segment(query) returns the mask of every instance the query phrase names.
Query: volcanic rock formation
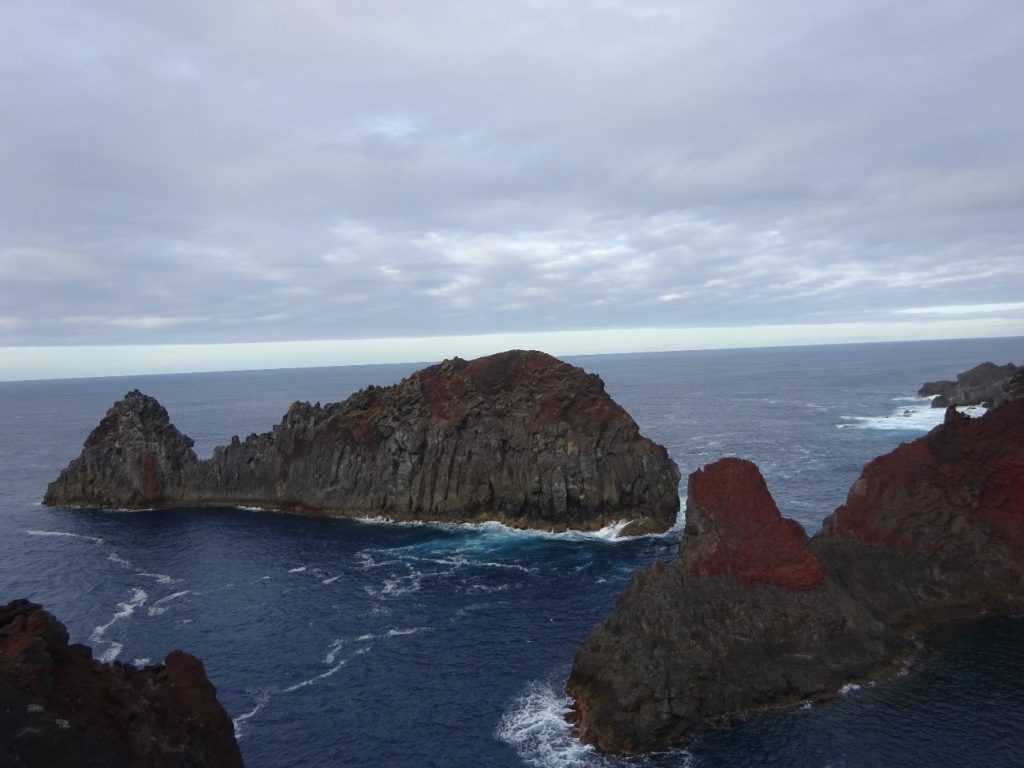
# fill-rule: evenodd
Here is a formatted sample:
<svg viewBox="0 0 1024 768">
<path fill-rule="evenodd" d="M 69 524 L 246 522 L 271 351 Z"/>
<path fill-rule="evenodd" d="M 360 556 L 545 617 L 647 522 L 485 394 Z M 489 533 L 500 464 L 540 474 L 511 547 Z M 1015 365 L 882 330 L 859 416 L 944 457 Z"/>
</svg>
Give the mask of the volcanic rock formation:
<svg viewBox="0 0 1024 768">
<path fill-rule="evenodd" d="M 959 374 L 956 381 L 943 380 L 924 383 L 918 393 L 919 397 L 934 396 L 932 407 L 983 405 L 990 408 L 997 407 L 1007 401 L 1024 396 L 1024 368 L 1010 363 L 1000 367 L 990 362 L 985 362 L 965 372 Z"/>
<path fill-rule="evenodd" d="M 687 523 L 678 559 L 670 564 L 657 563 L 632 577 L 610 618 L 597 627 L 578 650 L 566 690 L 575 700 L 575 731 L 584 741 L 606 751 L 634 753 L 682 743 L 703 726 L 738 713 L 834 696 L 844 683 L 883 674 L 912 649 L 921 633 L 943 622 L 988 613 L 1016 613 L 1024 609 L 1024 400 L 1015 400 L 975 420 L 948 409 L 945 422 L 925 436 L 869 463 L 841 506 L 826 520 L 818 535 L 808 540 L 799 524 L 781 517 L 755 464 L 737 459 L 723 459 L 689 476 Z"/>
<path fill-rule="evenodd" d="M 89 647 L 68 644 L 67 628 L 41 607 L 26 600 L 15 600 L 0 608 L 0 764 L 6 768 L 197 768 L 240 768 L 243 764 L 230 720 L 198 660 L 183 651 L 171 651 L 163 664 L 140 669 L 120 664 L 108 665 L 93 659 Z"/>
<path fill-rule="evenodd" d="M 497 520 L 524 527 L 594 529 L 627 517 L 634 521 L 626 533 L 668 530 L 679 510 L 679 470 L 664 448 L 641 436 L 634 420 L 606 393 L 601 378 L 539 352 L 511 351 L 467 362 L 457 358 L 426 368 L 390 388 L 369 387 L 336 404 L 294 403 L 274 430 L 216 448 L 210 460 L 197 460 L 191 441 L 170 423 L 166 410 L 154 399 L 134 390 L 114 405 L 86 441 L 82 452 L 47 489 L 44 504 L 131 508 L 250 505 L 302 512 L 355 516 L 386 515 L 399 520 Z"/>
</svg>

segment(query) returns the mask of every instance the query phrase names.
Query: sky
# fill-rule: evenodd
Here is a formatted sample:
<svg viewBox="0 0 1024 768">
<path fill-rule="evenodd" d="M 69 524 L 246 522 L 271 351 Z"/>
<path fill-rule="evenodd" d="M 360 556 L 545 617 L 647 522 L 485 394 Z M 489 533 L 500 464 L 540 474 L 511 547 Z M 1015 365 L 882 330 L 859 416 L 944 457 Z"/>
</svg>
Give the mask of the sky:
<svg viewBox="0 0 1024 768">
<path fill-rule="evenodd" d="M 901 3 L 854 0 L 779 2 L 620 0 L 334 0 L 178 0 L 174 2 L 7 0 L 0 38 L 0 379 L 130 372 L 440 359 L 511 346 L 537 346 L 561 353 L 1024 334 L 1024 4 L 1002 1 Z"/>
</svg>

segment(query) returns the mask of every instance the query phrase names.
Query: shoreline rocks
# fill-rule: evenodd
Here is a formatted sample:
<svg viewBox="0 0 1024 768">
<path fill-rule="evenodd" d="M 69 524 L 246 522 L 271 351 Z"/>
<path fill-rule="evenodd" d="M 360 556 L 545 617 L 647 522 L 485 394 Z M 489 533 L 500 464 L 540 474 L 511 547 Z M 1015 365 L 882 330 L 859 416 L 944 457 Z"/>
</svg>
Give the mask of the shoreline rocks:
<svg viewBox="0 0 1024 768">
<path fill-rule="evenodd" d="M 1024 400 L 1014 400 L 974 420 L 948 409 L 945 422 L 928 434 L 870 462 L 839 507 L 810 539 L 796 523 L 781 517 L 755 465 L 739 459 L 722 459 L 690 475 L 686 526 L 678 560 L 634 574 L 610 617 L 596 628 L 579 648 L 565 690 L 575 699 L 574 730 L 582 740 L 604 751 L 632 754 L 684 743 L 703 727 L 744 712 L 833 697 L 844 684 L 887 675 L 917 645 L 920 634 L 948 622 L 985 614 L 1015 614 L 1024 609 Z"/>
<path fill-rule="evenodd" d="M 66 627 L 40 606 L 22 598 L 0 607 L 0 764 L 11 768 L 45 766 L 60 768 L 241 768 L 243 764 L 231 721 L 218 699 L 201 662 L 179 649 L 168 654 L 163 664 L 140 669 L 115 662 L 112 666 L 95 660 L 89 647 L 69 643 Z"/>
<path fill-rule="evenodd" d="M 190 440 L 172 425 L 165 409 L 154 399 L 134 390 L 113 406 L 87 439 L 82 452 L 47 489 L 43 504 L 128 508 L 255 506 L 302 513 L 347 516 L 387 516 L 397 520 L 464 521 L 497 520 L 517 527 L 596 529 L 623 519 L 634 520 L 625 534 L 665 531 L 675 522 L 679 508 L 679 470 L 663 447 L 642 436 L 634 420 L 606 393 L 601 378 L 542 353 L 517 350 L 468 361 L 456 358 L 421 370 L 391 388 L 369 387 L 338 403 L 324 405 L 295 402 L 272 431 L 217 447 L 209 460 L 198 460 Z"/>
<path fill-rule="evenodd" d="M 932 407 L 938 407 L 979 405 L 989 408 L 997 407 L 1010 400 L 1024 396 L 1024 367 L 1009 363 L 1000 367 L 990 362 L 986 362 L 958 375 L 956 381 L 947 380 L 928 382 L 923 385 L 918 392 L 918 397 L 933 396 Z"/>
</svg>

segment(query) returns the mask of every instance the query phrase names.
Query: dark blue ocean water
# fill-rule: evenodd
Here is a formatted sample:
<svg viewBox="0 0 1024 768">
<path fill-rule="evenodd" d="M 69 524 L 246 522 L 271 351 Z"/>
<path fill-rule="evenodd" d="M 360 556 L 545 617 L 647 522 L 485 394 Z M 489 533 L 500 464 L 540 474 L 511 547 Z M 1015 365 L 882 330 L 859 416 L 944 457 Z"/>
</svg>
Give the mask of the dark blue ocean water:
<svg viewBox="0 0 1024 768">
<path fill-rule="evenodd" d="M 38 503 L 46 484 L 80 449 L 83 439 L 113 401 L 135 386 L 157 397 L 204 456 L 220 441 L 272 427 L 293 399 L 335 401 L 368 384 L 390 384 L 419 366 L 396 365 L 0 384 L 0 601 L 24 595 L 44 604 L 66 623 L 72 636 L 108 659 L 157 661 L 177 646 L 201 656 L 239 732 L 249 768 L 332 766 L 832 766 L 1024 766 L 1024 619 L 1006 619 L 948 629 L 905 677 L 849 691 L 833 703 L 751 717 L 703 735 L 688 748 L 632 761 L 598 756 L 570 740 L 561 716 L 566 705 L 560 691 L 578 642 L 608 613 L 632 570 L 675 555 L 679 533 L 619 542 L 604 535 L 523 533 L 492 526 L 395 526 L 384 523 L 314 519 L 247 510 L 191 510 L 131 513 L 42 508 Z M 782 510 L 813 532 L 843 498 L 865 461 L 919 435 L 940 417 L 912 398 L 922 381 L 949 377 L 983 360 L 1024 360 L 1024 338 L 781 349 L 600 356 L 571 359 L 603 377 L 611 394 L 631 412 L 647 435 L 666 445 L 685 473 L 728 453 L 758 461 Z"/>
</svg>

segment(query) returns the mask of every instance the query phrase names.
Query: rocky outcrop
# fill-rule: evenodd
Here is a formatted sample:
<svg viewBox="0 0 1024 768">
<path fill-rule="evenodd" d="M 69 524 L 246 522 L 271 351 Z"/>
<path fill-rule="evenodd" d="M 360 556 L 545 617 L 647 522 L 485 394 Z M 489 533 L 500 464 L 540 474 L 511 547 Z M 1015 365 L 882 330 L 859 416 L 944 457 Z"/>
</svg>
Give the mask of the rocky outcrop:
<svg viewBox="0 0 1024 768">
<path fill-rule="evenodd" d="M 847 500 L 810 540 L 795 522 L 781 518 L 755 465 L 739 459 L 723 459 L 689 476 L 687 524 L 677 561 L 657 564 L 633 576 L 610 618 L 596 628 L 577 652 L 566 690 L 575 700 L 575 730 L 584 741 L 611 752 L 634 753 L 682 743 L 703 726 L 742 712 L 834 696 L 845 683 L 883 675 L 911 649 L 922 632 L 942 622 L 986 613 L 1014 613 L 1024 608 L 1024 401 L 1017 399 L 975 420 L 948 409 L 945 423 L 923 437 L 871 462 L 851 489 Z"/>
<path fill-rule="evenodd" d="M 1024 367 L 1009 364 L 998 366 L 990 362 L 985 362 L 965 372 L 959 374 L 956 381 L 943 380 L 924 383 L 918 393 L 919 397 L 934 396 L 932 407 L 982 405 L 988 408 L 996 407 L 1008 401 L 1024 395 Z"/>
<path fill-rule="evenodd" d="M 243 765 L 230 718 L 218 701 L 200 661 L 181 651 L 172 651 L 162 664 L 141 669 L 121 664 L 107 665 L 93 659 L 89 647 L 68 644 L 67 628 L 41 607 L 26 600 L 15 600 L 0 608 L 0 764 L 12 768 L 47 766 L 56 768 L 235 768 Z"/>
<path fill-rule="evenodd" d="M 679 507 L 679 470 L 664 448 L 641 436 L 635 421 L 606 393 L 601 378 L 539 352 L 513 351 L 469 361 L 455 359 L 421 370 L 393 387 L 370 387 L 337 404 L 294 403 L 272 432 L 232 440 L 206 460 L 197 459 L 190 440 L 173 427 L 163 406 L 136 390 L 114 405 L 88 438 L 82 452 L 47 489 L 44 504 L 135 508 L 189 506 L 249 505 L 301 512 L 356 516 L 384 515 L 401 520 L 497 520 L 525 527 L 593 529 L 627 517 L 635 521 L 627 533 L 667 530 L 674 523 Z"/>
</svg>

